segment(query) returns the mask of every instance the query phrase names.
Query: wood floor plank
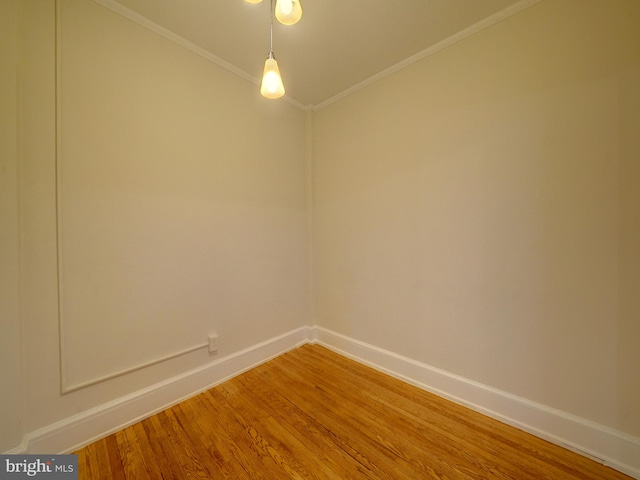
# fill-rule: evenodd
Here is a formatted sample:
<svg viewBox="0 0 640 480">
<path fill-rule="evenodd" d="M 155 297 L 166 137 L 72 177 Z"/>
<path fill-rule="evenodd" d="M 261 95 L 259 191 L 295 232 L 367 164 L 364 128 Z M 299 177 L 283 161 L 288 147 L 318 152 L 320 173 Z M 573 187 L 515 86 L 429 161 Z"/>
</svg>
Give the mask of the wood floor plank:
<svg viewBox="0 0 640 480">
<path fill-rule="evenodd" d="M 275 373 L 286 379 L 286 383 L 289 390 L 288 395 L 296 405 L 309 414 L 315 416 L 333 433 L 335 437 L 341 439 L 340 447 L 346 450 L 376 475 L 381 478 L 387 478 L 387 472 L 393 471 L 395 478 L 411 480 L 415 478 L 414 474 L 405 462 L 387 449 L 380 448 L 371 438 L 371 434 L 358 418 L 343 414 L 336 409 L 339 402 L 327 400 L 319 389 L 312 385 L 300 374 L 279 364 L 272 364 L 268 367 Z"/>
<path fill-rule="evenodd" d="M 446 430 L 442 427 L 444 419 L 440 418 L 438 414 L 424 409 L 421 404 L 410 400 L 403 396 L 395 395 L 383 386 L 360 377 L 349 377 L 350 393 L 345 390 L 348 386 L 344 384 L 341 373 L 328 376 L 326 367 L 318 371 L 304 359 L 294 359 L 311 376 L 314 383 L 344 392 L 344 400 L 351 403 L 353 408 L 357 407 L 363 398 L 367 399 L 362 408 L 364 414 L 374 419 L 391 430 L 401 431 L 409 441 L 409 447 L 403 445 L 403 450 L 410 451 L 414 445 L 420 445 L 422 449 L 427 449 L 438 458 L 456 459 L 456 468 L 468 472 L 481 472 L 481 478 L 512 478 L 517 472 L 521 478 L 544 479 L 548 474 L 552 478 L 557 478 L 557 474 L 531 469 L 524 477 L 518 466 L 501 460 L 505 450 L 496 444 L 493 437 L 482 445 L 478 445 L 474 435 L 474 442 L 468 441 L 471 432 L 466 429 L 455 428 L 457 424 L 448 424 Z M 392 382 L 397 380 L 389 378 L 386 382 Z M 423 414 L 416 417 L 415 411 Z"/>
<path fill-rule="evenodd" d="M 267 479 L 274 478 L 294 478 L 292 477 L 283 477 L 278 454 L 260 435 L 256 428 L 245 420 L 236 410 L 234 405 L 228 402 L 220 387 L 216 387 L 206 393 L 210 403 L 221 411 L 225 418 L 224 422 L 231 436 L 232 441 L 238 445 L 238 449 L 242 451 L 247 462 L 249 470 L 254 473 L 256 477 Z"/>
<path fill-rule="evenodd" d="M 410 400 L 420 413 L 428 413 L 427 422 L 432 425 L 446 424 L 446 435 L 451 440 L 456 438 L 465 439 L 472 438 L 475 445 L 480 445 L 484 451 L 492 451 L 498 459 L 505 456 L 505 452 L 509 453 L 509 466 L 517 466 L 519 474 L 517 478 L 548 479 L 571 478 L 600 478 L 601 473 L 598 464 L 587 458 L 562 449 L 569 454 L 568 461 L 559 454 L 557 446 L 505 424 L 402 382 L 384 375 L 358 363 L 349 361 L 345 362 L 345 358 L 326 349 L 318 348 L 310 350 L 304 358 L 317 357 L 342 366 L 353 374 L 351 381 L 357 383 L 359 378 L 366 377 L 373 379 L 375 387 L 365 394 L 366 397 L 384 395 L 391 391 L 398 393 L 391 398 L 389 407 L 394 409 Z M 439 413 L 442 418 L 433 418 L 433 412 Z M 620 478 L 629 478 L 622 474 Z"/>
<path fill-rule="evenodd" d="M 266 379 L 259 373 L 255 371 L 250 371 L 238 378 L 247 390 L 255 393 L 256 401 L 261 403 L 263 407 L 273 409 L 276 420 L 301 440 L 308 449 L 316 454 L 319 460 L 327 464 L 337 477 L 342 479 L 361 478 L 366 472 L 370 478 L 379 478 L 372 475 L 370 471 L 365 471 L 365 467 L 341 448 L 330 430 L 329 430 L 315 418 L 302 410 L 284 396 L 273 389 L 273 378 Z"/>
<path fill-rule="evenodd" d="M 253 395 L 248 395 L 245 389 L 239 383 L 236 378 L 220 386 L 219 390 L 234 406 L 242 420 L 246 430 L 250 432 L 255 443 L 265 456 L 271 457 L 273 461 L 287 477 L 303 479 L 312 478 L 325 479 L 330 478 L 334 475 L 328 475 L 326 466 L 314 461 L 315 457 L 302 444 L 297 438 L 293 436 L 267 412 L 253 401 Z"/>
<path fill-rule="evenodd" d="M 100 446 L 99 442 L 95 442 L 82 450 L 79 455 L 79 471 L 86 472 L 89 478 L 100 478 L 99 476 L 104 469 L 101 470 L 98 464 L 98 455 L 97 450 Z"/>
<path fill-rule="evenodd" d="M 78 451 L 79 479 L 213 479 L 373 479 L 415 480 L 420 479 L 572 480 L 583 479 L 630 480 L 627 476 L 610 468 L 353 361 L 317 345 L 304 345 L 186 401 L 90 445 Z"/>
<path fill-rule="evenodd" d="M 91 457 L 92 471 L 97 472 L 108 472 L 109 476 L 111 476 L 111 465 L 108 459 L 107 444 L 104 438 L 100 441 L 99 441 L 94 445 L 93 454 Z"/>
<path fill-rule="evenodd" d="M 395 432 L 402 432 L 401 440 L 404 441 L 398 448 L 410 462 L 414 463 L 422 470 L 424 461 L 430 464 L 441 463 L 440 470 L 448 469 L 450 475 L 459 476 L 464 473 L 473 478 L 511 478 L 495 468 L 495 462 L 483 462 L 474 453 L 472 444 L 467 444 L 439 430 L 437 425 L 432 422 L 419 422 L 417 418 L 410 418 L 406 412 L 393 409 L 378 397 L 367 395 L 373 388 L 380 389 L 366 380 L 351 378 L 349 382 L 350 388 L 343 401 L 348 402 L 352 408 L 362 408 L 363 418 L 368 418 L 371 423 L 386 428 L 388 432 L 382 437 L 389 438 L 393 436 Z M 312 377 L 315 383 L 321 384 L 326 376 L 325 388 L 343 391 L 349 386 L 342 384 L 340 372 L 332 377 L 327 377 L 324 368 L 318 377 Z M 388 415 L 395 411 L 402 415 Z M 455 462 L 444 459 L 455 459 Z M 362 403 L 363 398 L 369 399 Z M 427 451 L 429 456 L 424 458 Z"/>
<path fill-rule="evenodd" d="M 105 438 L 101 441 L 106 449 L 109 465 L 109 474 L 111 479 L 116 480 L 124 480 L 125 478 L 124 470 L 121 457 L 118 448 L 116 439 L 114 435 L 112 435 Z"/>
<path fill-rule="evenodd" d="M 150 445 L 153 450 L 153 458 L 157 460 L 164 480 L 177 480 L 184 478 L 185 474 L 180 466 L 180 463 L 173 447 L 173 443 L 169 438 L 169 433 L 162 425 L 160 419 L 160 415 L 155 415 L 141 422 L 146 432 Z"/>
<path fill-rule="evenodd" d="M 125 474 L 125 478 L 134 478 L 144 480 L 154 480 L 149 474 L 146 467 L 146 463 L 155 459 L 146 459 L 138 444 L 133 427 L 129 427 L 115 433 L 116 440 L 121 457 L 123 469 Z M 96 478 L 108 478 L 105 471 L 101 470 Z"/>
<path fill-rule="evenodd" d="M 216 458 L 222 461 L 235 464 L 239 468 L 238 479 L 244 478 L 262 480 L 267 478 L 259 460 L 249 448 L 243 448 L 242 442 L 236 440 L 245 432 L 240 432 L 240 426 L 235 420 L 235 416 L 231 412 L 232 407 L 212 399 L 212 392 L 206 392 L 193 398 L 198 402 L 194 407 L 195 415 L 201 418 L 201 423 L 208 425 L 208 435 L 213 439 Z"/>
<path fill-rule="evenodd" d="M 296 446 L 298 461 L 303 461 L 307 470 L 313 472 L 313 477 L 324 478 L 350 478 L 349 469 L 345 469 L 343 465 L 353 459 L 345 454 L 342 450 L 337 449 L 334 443 L 323 441 L 328 438 L 326 431 L 320 433 L 312 416 L 306 415 L 301 415 L 302 412 L 284 397 L 274 393 L 271 385 L 260 381 L 260 376 L 250 373 L 237 378 L 240 387 L 252 400 L 251 411 L 260 411 L 263 415 L 270 414 L 269 422 L 277 426 L 277 430 L 282 438 L 290 438 L 291 444 Z"/>
<path fill-rule="evenodd" d="M 170 430 L 173 435 L 173 441 L 177 455 L 178 461 L 187 478 L 204 480 L 214 478 L 221 473 L 215 467 L 214 463 L 209 461 L 201 456 L 193 443 L 199 443 L 188 436 L 182 427 L 177 417 L 179 410 L 179 405 L 160 413 L 160 417 L 167 419 L 164 423 L 164 428 Z"/>
<path fill-rule="evenodd" d="M 208 418 L 203 415 L 199 407 L 200 403 L 193 398 L 179 404 L 175 409 L 176 415 L 186 434 L 192 441 L 199 455 L 210 465 L 209 469 L 215 478 L 232 478 L 240 480 L 246 478 L 250 478 L 237 462 L 233 461 L 233 456 L 224 443 L 219 440 L 223 437 L 218 429 L 212 430 Z M 224 460 L 229 458 L 231 461 Z"/>
<path fill-rule="evenodd" d="M 290 372 L 297 371 L 298 375 L 304 376 L 316 386 L 316 395 L 320 397 L 324 403 L 330 404 L 341 422 L 346 423 L 351 429 L 361 431 L 373 446 L 394 461 L 397 467 L 405 470 L 413 479 L 419 472 L 425 472 L 435 478 L 483 478 L 476 475 L 458 462 L 446 462 L 434 450 L 435 446 L 429 439 L 418 434 L 412 437 L 404 431 L 400 433 L 394 425 L 390 425 L 380 413 L 372 408 L 370 404 L 359 402 L 360 393 L 355 390 L 352 383 L 347 384 L 340 377 L 340 372 L 324 368 L 322 375 L 316 374 L 306 367 L 301 359 L 294 360 L 286 356 L 282 360 Z M 426 448 L 416 448 L 414 442 L 422 445 Z M 350 415 L 357 411 L 357 416 Z"/>
<path fill-rule="evenodd" d="M 355 431 L 351 431 L 344 425 L 339 417 L 332 415 L 332 408 L 324 403 L 319 403 L 314 390 L 304 383 L 297 384 L 285 373 L 279 372 L 277 366 L 269 364 L 265 382 L 275 386 L 277 391 L 286 392 L 286 398 L 302 416 L 310 419 L 309 423 L 315 426 L 317 434 L 323 436 L 328 448 L 334 450 L 334 455 L 347 458 L 342 466 L 357 478 L 386 478 L 385 467 L 390 470 L 393 465 L 380 456 L 363 441 L 362 435 Z M 262 368 L 258 367 L 253 372 L 263 375 Z M 397 478 L 410 478 L 402 475 L 397 471 Z"/>
</svg>

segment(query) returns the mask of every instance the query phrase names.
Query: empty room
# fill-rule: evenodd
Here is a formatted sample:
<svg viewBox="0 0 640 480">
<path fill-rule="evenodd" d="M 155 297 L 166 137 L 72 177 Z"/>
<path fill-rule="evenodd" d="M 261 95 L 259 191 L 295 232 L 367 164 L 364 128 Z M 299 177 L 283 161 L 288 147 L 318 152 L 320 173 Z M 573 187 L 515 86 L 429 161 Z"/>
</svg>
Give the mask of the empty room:
<svg viewBox="0 0 640 480">
<path fill-rule="evenodd" d="M 32 462 L 69 460 L 70 478 L 136 478 L 609 479 L 640 478 L 640 0 L 1 0 L 0 5 L 0 313 L 2 324 L 0 339 L 0 478 L 11 478 Z"/>
</svg>

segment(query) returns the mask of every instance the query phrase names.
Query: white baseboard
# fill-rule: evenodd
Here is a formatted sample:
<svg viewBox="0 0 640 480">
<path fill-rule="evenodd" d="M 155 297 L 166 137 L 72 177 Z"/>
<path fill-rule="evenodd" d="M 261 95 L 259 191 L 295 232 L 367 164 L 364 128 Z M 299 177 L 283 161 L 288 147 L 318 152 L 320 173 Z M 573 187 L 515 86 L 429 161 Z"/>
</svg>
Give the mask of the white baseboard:
<svg viewBox="0 0 640 480">
<path fill-rule="evenodd" d="M 407 382 L 537 436 L 591 458 L 635 478 L 640 479 L 640 438 L 632 436 L 574 415 L 534 402 L 427 365 L 320 327 L 314 327 L 309 340 L 324 346 L 336 352 Z"/>
<path fill-rule="evenodd" d="M 42 453 L 67 453 L 148 417 L 290 350 L 306 343 L 317 343 L 348 357 L 431 392 L 591 458 L 640 480 L 640 439 L 596 423 L 481 384 L 320 327 L 301 327 L 210 363 L 27 434 L 20 445 L 4 453 L 11 454 Z"/>
<path fill-rule="evenodd" d="M 43 453 L 68 453 L 150 416 L 214 386 L 222 382 L 303 344 L 307 343 L 311 335 L 309 327 L 301 327 L 248 348 L 130 394 L 27 434 L 21 444 L 7 453 L 12 454 Z"/>
</svg>

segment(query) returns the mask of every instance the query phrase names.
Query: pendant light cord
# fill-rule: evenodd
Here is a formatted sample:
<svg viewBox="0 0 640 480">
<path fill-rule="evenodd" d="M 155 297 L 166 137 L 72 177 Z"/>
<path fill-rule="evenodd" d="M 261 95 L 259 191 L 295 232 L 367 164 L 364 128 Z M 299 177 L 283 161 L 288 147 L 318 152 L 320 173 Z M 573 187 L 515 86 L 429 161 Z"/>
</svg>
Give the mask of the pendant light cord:
<svg viewBox="0 0 640 480">
<path fill-rule="evenodd" d="M 273 0 L 270 0 L 270 57 L 273 57 Z"/>
</svg>

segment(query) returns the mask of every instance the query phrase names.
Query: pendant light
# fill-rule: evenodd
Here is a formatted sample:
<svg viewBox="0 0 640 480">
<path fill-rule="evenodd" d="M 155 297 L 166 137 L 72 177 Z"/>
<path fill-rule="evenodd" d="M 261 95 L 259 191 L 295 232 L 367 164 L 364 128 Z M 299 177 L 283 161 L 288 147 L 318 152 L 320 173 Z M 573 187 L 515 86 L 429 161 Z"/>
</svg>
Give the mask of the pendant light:
<svg viewBox="0 0 640 480">
<path fill-rule="evenodd" d="M 300 0 L 276 0 L 275 15 L 279 22 L 285 25 L 292 25 L 298 22 L 302 15 L 302 10 Z M 262 0 L 245 0 L 245 2 L 253 4 L 261 3 Z"/>
<path fill-rule="evenodd" d="M 285 25 L 292 25 L 298 22 L 302 15 L 302 10 L 300 0 L 276 0 L 275 15 L 278 20 L 281 23 Z"/>
<path fill-rule="evenodd" d="M 265 62 L 260 92 L 265 98 L 276 99 L 282 97 L 285 92 L 284 86 L 282 80 L 277 63 L 274 56 L 273 49 L 273 0 L 271 0 L 270 17 L 270 49 L 267 60 Z"/>
</svg>

